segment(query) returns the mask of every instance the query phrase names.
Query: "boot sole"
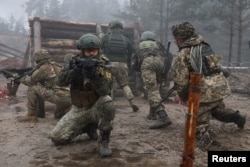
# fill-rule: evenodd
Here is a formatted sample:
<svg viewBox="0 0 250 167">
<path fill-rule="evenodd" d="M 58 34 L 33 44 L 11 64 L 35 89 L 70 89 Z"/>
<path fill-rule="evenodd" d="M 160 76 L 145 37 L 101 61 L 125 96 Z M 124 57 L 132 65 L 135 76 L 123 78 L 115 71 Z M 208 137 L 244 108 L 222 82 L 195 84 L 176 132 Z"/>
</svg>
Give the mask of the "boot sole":
<svg viewBox="0 0 250 167">
<path fill-rule="evenodd" d="M 160 125 L 161 126 L 152 126 L 148 128 L 150 129 L 159 129 L 164 128 L 171 125 L 172 123 L 173 122 L 168 122 L 168 123 Z"/>
</svg>

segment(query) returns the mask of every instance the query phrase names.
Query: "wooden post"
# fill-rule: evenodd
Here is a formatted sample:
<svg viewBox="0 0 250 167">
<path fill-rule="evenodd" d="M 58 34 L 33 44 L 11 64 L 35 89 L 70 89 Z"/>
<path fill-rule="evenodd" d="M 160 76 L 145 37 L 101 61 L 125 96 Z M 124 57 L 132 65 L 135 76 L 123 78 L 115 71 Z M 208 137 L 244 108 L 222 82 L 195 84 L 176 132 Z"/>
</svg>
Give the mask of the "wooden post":
<svg viewBox="0 0 250 167">
<path fill-rule="evenodd" d="M 33 26 L 34 34 L 34 38 L 33 38 L 34 40 L 33 42 L 34 46 L 34 50 L 32 51 L 35 51 L 41 49 L 41 28 L 40 19 L 39 17 L 35 17 L 34 19 Z M 29 54 L 32 56 L 30 58 L 32 67 L 34 66 L 33 55 L 33 53 Z"/>
<path fill-rule="evenodd" d="M 186 128 L 185 133 L 184 146 L 183 157 L 182 162 L 180 166 L 183 167 L 193 167 L 194 155 L 195 144 L 196 134 L 197 121 L 199 109 L 199 104 L 201 95 L 200 94 L 200 90 L 201 78 L 202 78 L 201 74 L 197 73 L 190 73 L 189 86 L 188 105 L 188 111 L 186 119 Z"/>
</svg>

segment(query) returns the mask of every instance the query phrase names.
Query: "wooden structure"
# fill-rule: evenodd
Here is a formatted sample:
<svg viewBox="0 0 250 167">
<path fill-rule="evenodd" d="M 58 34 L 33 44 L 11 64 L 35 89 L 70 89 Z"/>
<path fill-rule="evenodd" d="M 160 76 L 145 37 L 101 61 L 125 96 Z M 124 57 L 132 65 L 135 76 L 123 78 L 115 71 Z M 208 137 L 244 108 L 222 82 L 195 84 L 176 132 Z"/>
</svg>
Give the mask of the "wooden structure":
<svg viewBox="0 0 250 167">
<path fill-rule="evenodd" d="M 19 68 L 17 67 L 21 68 L 22 66 L 22 62 L 24 53 L 21 51 L 15 48 L 7 46 L 7 45 L 0 43 L 0 54 L 1 58 L 3 58 L 4 59 L 0 59 L 0 68 L 6 67 L 4 68 L 10 67 L 14 67 Z"/>
<path fill-rule="evenodd" d="M 91 23 L 77 22 L 65 21 L 53 20 L 43 19 L 36 17 L 33 18 L 29 18 L 30 36 L 30 52 L 29 57 L 26 57 L 26 62 L 33 64 L 32 60 L 32 56 L 34 51 L 40 49 L 47 49 L 51 55 L 54 60 L 59 63 L 63 63 L 63 59 L 66 54 L 70 53 L 75 54 L 80 53 L 76 48 L 76 42 L 83 34 L 90 33 L 97 34 L 97 23 Z M 133 39 L 139 35 L 135 35 L 136 31 L 134 27 L 125 27 L 124 29 L 127 34 Z M 101 28 L 104 33 L 108 30 L 108 24 L 99 24 Z"/>
</svg>

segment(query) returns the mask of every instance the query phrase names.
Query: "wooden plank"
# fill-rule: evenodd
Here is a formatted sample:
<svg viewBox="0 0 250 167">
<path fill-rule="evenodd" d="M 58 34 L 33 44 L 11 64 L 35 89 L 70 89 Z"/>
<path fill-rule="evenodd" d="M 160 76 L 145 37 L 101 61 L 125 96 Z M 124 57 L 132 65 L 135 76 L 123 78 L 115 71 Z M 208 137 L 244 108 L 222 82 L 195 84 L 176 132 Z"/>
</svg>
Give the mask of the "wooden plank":
<svg viewBox="0 0 250 167">
<path fill-rule="evenodd" d="M 43 29 L 41 33 L 42 37 L 44 38 L 48 38 L 63 39 L 72 39 L 76 40 L 80 38 L 83 35 L 87 33 L 95 33 L 93 32 L 85 32 L 87 31 L 83 32 L 85 31 L 78 32 L 74 31 L 76 32 L 67 31 L 59 30 L 55 30 Z"/>
<path fill-rule="evenodd" d="M 47 38 L 43 40 L 42 43 L 42 47 L 55 48 L 64 48 L 75 49 L 76 47 L 76 40 L 66 39 L 59 39 L 61 40 L 55 39 L 51 39 Z"/>
<path fill-rule="evenodd" d="M 13 53 L 10 51 L 5 50 L 1 48 L 0 47 L 0 52 L 3 53 L 1 54 L 6 56 L 4 57 L 16 57 L 20 59 L 21 58 L 23 58 L 23 55 L 18 55 L 20 54 Z M 10 55 L 12 56 L 9 56 Z"/>
<path fill-rule="evenodd" d="M 29 65 L 29 61 L 30 49 L 31 45 L 30 47 L 30 39 L 29 42 L 28 42 L 24 56 L 23 63 L 22 67 L 27 67 Z"/>
<path fill-rule="evenodd" d="M 22 51 L 18 50 L 15 48 L 10 47 L 1 43 L 0 42 L 0 46 L 2 46 L 3 47 L 11 50 L 23 55 L 24 53 Z"/>
<path fill-rule="evenodd" d="M 33 37 L 34 41 L 34 49 L 35 51 L 41 49 L 41 27 L 39 19 L 35 21 L 33 25 L 34 31 L 34 39 Z"/>
</svg>

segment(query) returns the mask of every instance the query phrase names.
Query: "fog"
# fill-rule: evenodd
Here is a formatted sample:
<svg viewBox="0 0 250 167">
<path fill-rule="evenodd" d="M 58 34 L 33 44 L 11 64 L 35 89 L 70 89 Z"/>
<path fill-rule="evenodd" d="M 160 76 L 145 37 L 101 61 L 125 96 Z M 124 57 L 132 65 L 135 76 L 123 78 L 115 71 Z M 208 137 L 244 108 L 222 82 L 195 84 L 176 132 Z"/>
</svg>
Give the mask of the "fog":
<svg viewBox="0 0 250 167">
<path fill-rule="evenodd" d="M 112 19 L 118 19 L 123 22 L 125 26 L 135 25 L 135 22 L 142 24 L 143 30 L 155 32 L 159 41 L 166 44 L 168 40 L 172 40 L 171 26 L 184 21 L 188 21 L 192 23 L 196 29 L 196 33 L 201 34 L 210 43 L 214 46 L 214 50 L 219 54 L 226 55 L 224 61 L 229 61 L 250 62 L 249 52 L 250 46 L 250 42 L 249 38 L 250 32 L 250 0 L 225 1 L 217 0 L 208 0 L 204 1 L 190 0 L 103 0 L 59 0 L 64 5 L 59 5 L 58 0 L 0 0 L 0 21 L 1 25 L 0 29 L 0 33 L 4 34 L 21 35 L 27 33 L 29 29 L 28 24 L 28 15 L 31 17 L 39 17 L 54 20 L 77 21 L 82 22 L 101 23 L 106 24 Z M 24 2 L 33 2 L 28 5 L 24 7 Z M 12 14 L 15 18 L 9 19 Z M 29 13 L 24 13 L 26 9 Z"/>
<path fill-rule="evenodd" d="M 22 6 L 26 0 L 0 0 L 0 17 L 6 19 L 7 19 L 12 15 L 17 18 L 23 17 L 27 17 L 26 13 L 23 11 L 26 10 Z"/>
</svg>

